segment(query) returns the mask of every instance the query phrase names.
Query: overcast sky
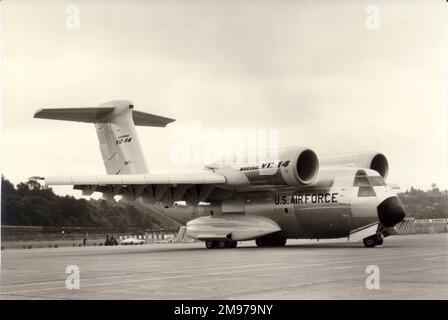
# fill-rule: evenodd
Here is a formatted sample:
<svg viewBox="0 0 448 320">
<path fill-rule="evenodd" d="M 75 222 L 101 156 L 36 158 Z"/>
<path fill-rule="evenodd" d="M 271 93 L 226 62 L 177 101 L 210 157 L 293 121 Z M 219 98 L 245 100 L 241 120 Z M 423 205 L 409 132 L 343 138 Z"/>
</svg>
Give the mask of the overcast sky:
<svg viewBox="0 0 448 320">
<path fill-rule="evenodd" d="M 198 166 L 176 165 L 170 160 L 173 132 L 180 128 L 191 128 L 194 121 L 200 121 L 201 127 L 222 130 L 234 128 L 278 129 L 280 146 L 302 145 L 310 147 L 319 154 L 365 150 L 379 150 L 388 157 L 390 165 L 389 181 L 397 183 L 404 189 L 413 186 L 428 189 L 433 182 L 447 188 L 447 143 L 446 10 L 444 1 L 110 1 L 2 1 L 2 173 L 15 183 L 34 175 L 64 175 L 105 174 L 93 125 L 33 119 L 34 112 L 41 107 L 87 107 L 115 99 L 130 99 L 138 110 L 176 118 L 176 122 L 164 129 L 141 127 L 137 129 L 151 172 L 198 170 Z M 75 4 L 80 10 L 80 29 L 68 29 L 66 7 Z M 376 5 L 379 10 L 379 29 L 369 29 L 365 20 L 372 16 L 367 5 Z M 72 192 L 61 187 L 58 192 Z"/>
</svg>

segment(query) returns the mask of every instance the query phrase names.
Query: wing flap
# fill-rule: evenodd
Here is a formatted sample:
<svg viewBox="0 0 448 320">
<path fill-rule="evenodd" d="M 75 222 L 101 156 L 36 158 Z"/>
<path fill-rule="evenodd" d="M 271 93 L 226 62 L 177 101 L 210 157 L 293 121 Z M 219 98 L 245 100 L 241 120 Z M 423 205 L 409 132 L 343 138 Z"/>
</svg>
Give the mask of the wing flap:
<svg viewBox="0 0 448 320">
<path fill-rule="evenodd" d="M 161 203 L 167 206 L 171 206 L 178 201 L 185 201 L 192 204 L 197 204 L 200 202 L 206 202 L 214 189 L 218 187 L 226 184 L 226 180 L 223 176 L 209 172 L 202 173 L 174 174 L 122 175 L 77 176 L 43 177 L 33 177 L 28 179 L 34 181 L 44 181 L 44 187 L 62 185 L 73 185 L 75 189 L 82 190 L 83 195 L 90 195 L 94 192 L 101 192 L 105 198 L 110 199 L 118 195 L 122 196 L 128 200 L 135 200 L 140 197 L 148 203 Z"/>
<path fill-rule="evenodd" d="M 192 173 L 188 174 L 159 174 L 137 175 L 114 175 L 80 176 L 60 176 L 38 177 L 39 179 L 35 177 L 29 179 L 36 180 L 44 180 L 46 186 L 59 185 L 141 185 L 178 184 L 225 184 L 226 180 L 223 176 L 212 173 Z"/>
</svg>

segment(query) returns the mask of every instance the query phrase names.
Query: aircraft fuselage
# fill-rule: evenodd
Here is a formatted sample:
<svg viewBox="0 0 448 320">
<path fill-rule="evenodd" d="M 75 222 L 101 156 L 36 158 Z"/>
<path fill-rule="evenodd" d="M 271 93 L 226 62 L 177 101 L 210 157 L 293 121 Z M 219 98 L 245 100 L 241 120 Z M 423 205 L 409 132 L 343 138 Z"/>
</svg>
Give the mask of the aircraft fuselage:
<svg viewBox="0 0 448 320">
<path fill-rule="evenodd" d="M 250 237 L 232 238 L 232 231 L 235 227 L 232 223 L 239 224 L 248 215 L 266 218 L 272 221 L 279 227 L 278 231 L 274 227 L 270 233 L 276 232 L 286 239 L 291 238 L 315 239 L 348 237 L 353 231 L 366 226 L 380 223 L 379 206 L 384 203 L 398 207 L 396 212 L 389 210 L 386 220 L 389 228 L 404 218 L 404 211 L 398 198 L 390 186 L 386 185 L 377 173 L 371 170 L 362 170 L 362 175 L 356 175 L 359 170 L 353 169 L 342 174 L 331 186 L 321 187 L 323 178 L 313 186 L 290 191 L 237 193 L 229 199 L 212 203 L 204 213 L 210 217 L 196 219 L 187 223 L 187 228 L 193 236 L 200 239 L 200 234 L 223 234 L 228 238 L 238 240 L 250 239 Z M 248 234 L 252 235 L 257 228 L 257 223 L 247 226 Z M 219 220 L 229 216 L 221 224 L 219 224 Z M 200 229 L 202 224 L 205 229 Z M 395 201 L 399 203 L 390 204 Z"/>
</svg>

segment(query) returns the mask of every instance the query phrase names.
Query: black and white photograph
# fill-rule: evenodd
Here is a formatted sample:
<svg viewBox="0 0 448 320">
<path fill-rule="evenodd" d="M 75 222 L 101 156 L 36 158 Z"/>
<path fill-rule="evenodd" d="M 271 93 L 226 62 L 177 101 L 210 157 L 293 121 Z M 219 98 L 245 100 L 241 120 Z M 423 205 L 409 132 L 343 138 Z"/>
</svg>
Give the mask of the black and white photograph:
<svg viewBox="0 0 448 320">
<path fill-rule="evenodd" d="M 208 318 L 218 316 L 272 316 L 279 310 L 274 301 L 331 300 L 448 300 L 448 43 L 447 2 L 435 0 L 394 1 L 214 0 L 92 0 L 5 0 L 0 2 L 1 30 L 1 248 L 0 300 L 116 300 L 175 301 L 165 310 L 169 318 Z M 200 304 L 212 300 L 214 305 Z"/>
</svg>

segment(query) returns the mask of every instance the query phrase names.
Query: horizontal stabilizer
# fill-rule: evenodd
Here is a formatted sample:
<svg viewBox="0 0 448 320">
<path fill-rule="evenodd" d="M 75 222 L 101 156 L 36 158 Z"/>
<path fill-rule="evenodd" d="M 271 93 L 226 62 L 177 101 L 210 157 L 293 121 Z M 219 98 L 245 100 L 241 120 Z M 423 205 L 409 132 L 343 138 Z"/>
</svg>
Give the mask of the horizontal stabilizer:
<svg viewBox="0 0 448 320">
<path fill-rule="evenodd" d="M 81 122 L 94 123 L 99 119 L 105 116 L 115 109 L 112 107 L 98 107 L 94 108 L 58 108 L 40 109 L 34 114 L 34 118 L 71 121 Z"/>
<path fill-rule="evenodd" d="M 106 122 L 107 116 L 113 112 L 115 108 L 113 107 L 95 107 L 93 108 L 54 108 L 40 109 L 34 114 L 34 118 L 70 121 L 92 123 L 97 123 Z M 135 125 L 138 126 L 164 127 L 175 120 L 170 118 L 160 116 L 152 114 L 133 110 L 132 117 Z"/>
<path fill-rule="evenodd" d="M 172 119 L 147 113 L 142 112 L 138 111 L 133 111 L 132 117 L 133 115 L 134 124 L 137 126 L 143 126 L 160 127 L 164 127 L 168 124 L 175 121 L 176 120 Z"/>
</svg>

